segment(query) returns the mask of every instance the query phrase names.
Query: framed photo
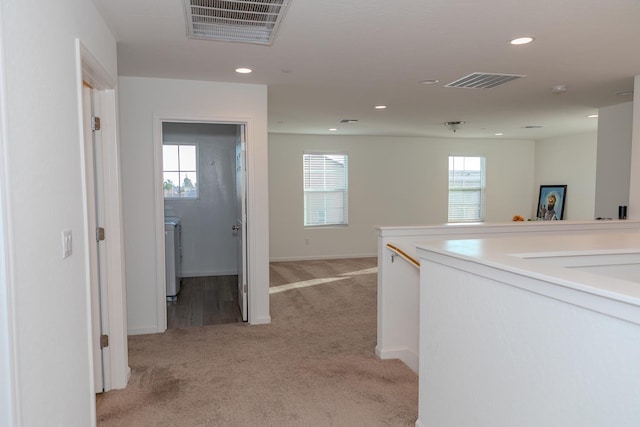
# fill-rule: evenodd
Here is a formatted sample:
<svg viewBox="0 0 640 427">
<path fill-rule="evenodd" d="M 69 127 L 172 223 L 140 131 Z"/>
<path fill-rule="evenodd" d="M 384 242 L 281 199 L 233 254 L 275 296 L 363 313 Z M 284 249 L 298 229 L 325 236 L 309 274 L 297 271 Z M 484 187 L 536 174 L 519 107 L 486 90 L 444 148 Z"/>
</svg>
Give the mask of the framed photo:
<svg viewBox="0 0 640 427">
<path fill-rule="evenodd" d="M 537 207 L 537 219 L 542 221 L 557 220 L 563 220 L 566 197 L 567 185 L 541 185 L 539 195 Z"/>
</svg>

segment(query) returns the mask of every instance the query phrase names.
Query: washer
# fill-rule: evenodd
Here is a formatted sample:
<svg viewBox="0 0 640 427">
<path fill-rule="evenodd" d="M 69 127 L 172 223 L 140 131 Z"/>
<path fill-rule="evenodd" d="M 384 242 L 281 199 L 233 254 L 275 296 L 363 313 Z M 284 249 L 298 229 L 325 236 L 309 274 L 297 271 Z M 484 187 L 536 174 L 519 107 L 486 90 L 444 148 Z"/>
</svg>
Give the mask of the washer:
<svg viewBox="0 0 640 427">
<path fill-rule="evenodd" d="M 165 217 L 165 260 L 166 282 L 166 297 L 167 301 L 176 301 L 180 290 L 181 266 L 181 225 L 180 218 L 174 217 Z"/>
</svg>

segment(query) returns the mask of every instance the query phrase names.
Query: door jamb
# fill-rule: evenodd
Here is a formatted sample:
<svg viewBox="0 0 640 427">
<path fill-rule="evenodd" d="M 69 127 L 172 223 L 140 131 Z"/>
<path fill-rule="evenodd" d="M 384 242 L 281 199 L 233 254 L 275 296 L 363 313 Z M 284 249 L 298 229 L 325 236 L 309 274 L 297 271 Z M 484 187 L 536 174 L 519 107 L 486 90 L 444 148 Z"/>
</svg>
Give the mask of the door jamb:
<svg viewBox="0 0 640 427">
<path fill-rule="evenodd" d="M 154 172 L 156 237 L 155 241 L 156 255 L 156 275 L 157 333 L 164 333 L 167 329 L 166 289 L 165 262 L 164 221 L 164 195 L 162 189 L 162 123 L 167 122 L 219 124 L 245 125 L 245 143 L 248 151 L 251 144 L 250 137 L 250 131 L 253 127 L 251 118 L 243 117 L 218 117 L 194 115 L 162 114 L 153 114 Z M 251 261 L 248 257 L 247 264 L 248 278 L 247 276 L 248 296 L 252 293 L 251 268 Z M 251 308 L 249 304 L 247 316 L 250 323 L 252 317 Z M 250 184 L 247 178 L 245 191 L 250 192 Z M 246 163 L 247 169 L 247 174 L 251 174 L 248 168 L 249 163 Z M 251 238 L 247 229 L 247 241 Z M 247 217 L 249 206 L 247 203 Z"/>
<path fill-rule="evenodd" d="M 6 91 L 4 41 L 4 34 L 0 31 L 0 396 L 3 400 L 0 404 L 0 425 L 22 425 L 18 372 L 19 360 L 17 356 L 17 336 L 14 307 L 16 307 L 15 298 L 15 284 L 12 272 L 13 259 L 12 234 L 9 193 L 9 166 L 6 153 L 8 148 Z M 3 22 L 3 7 L 0 3 L 0 22 Z"/>
<path fill-rule="evenodd" d="M 107 300 L 109 341 L 110 354 L 109 361 L 110 378 L 105 378 L 105 390 L 125 388 L 129 378 L 126 314 L 126 297 L 124 269 L 124 237 L 123 233 L 119 151 L 117 132 L 117 107 L 116 98 L 117 78 L 107 71 L 80 39 L 76 39 L 76 67 L 79 114 L 79 135 L 83 135 L 82 87 L 84 80 L 95 88 L 101 104 L 103 154 L 105 227 L 106 239 L 108 243 L 105 250 L 106 254 Z M 86 282 L 87 325 L 91 324 L 92 318 L 91 314 L 89 256 L 89 242 L 93 239 L 93 235 L 88 229 L 88 219 L 84 165 L 84 143 L 82 138 L 80 142 L 82 159 L 83 185 L 85 194 L 84 207 L 84 222 L 86 231 L 84 260 L 87 267 Z M 91 389 L 93 393 L 93 362 L 92 357 L 90 361 Z M 92 333 L 88 326 L 89 346 L 90 355 L 93 350 L 91 345 Z"/>
</svg>

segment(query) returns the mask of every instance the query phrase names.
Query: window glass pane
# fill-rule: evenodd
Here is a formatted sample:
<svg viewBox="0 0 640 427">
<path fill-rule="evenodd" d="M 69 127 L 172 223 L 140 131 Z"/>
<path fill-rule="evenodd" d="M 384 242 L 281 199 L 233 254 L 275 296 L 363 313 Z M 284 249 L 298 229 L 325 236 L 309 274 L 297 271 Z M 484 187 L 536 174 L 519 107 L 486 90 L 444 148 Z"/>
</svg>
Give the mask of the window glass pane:
<svg viewBox="0 0 640 427">
<path fill-rule="evenodd" d="M 166 171 L 178 171 L 179 167 L 178 166 L 178 145 L 163 145 L 163 169 Z"/>
<path fill-rule="evenodd" d="M 179 185 L 180 181 L 178 172 L 163 172 L 163 187 L 164 197 L 179 197 Z"/>
<path fill-rule="evenodd" d="M 481 169 L 481 158 L 477 157 L 466 157 L 464 162 L 464 169 L 468 171 L 480 171 Z"/>
<path fill-rule="evenodd" d="M 197 170 L 196 161 L 196 145 L 179 145 L 179 153 L 180 159 L 179 168 L 180 170 L 193 171 Z"/>
<path fill-rule="evenodd" d="M 194 198 L 198 196 L 197 189 L 197 183 L 196 174 L 193 172 L 180 172 L 181 197 L 190 197 Z"/>
<path fill-rule="evenodd" d="M 341 191 L 335 191 L 333 192 L 307 192 L 305 195 L 305 225 L 347 224 L 346 197 L 346 193 Z"/>
</svg>

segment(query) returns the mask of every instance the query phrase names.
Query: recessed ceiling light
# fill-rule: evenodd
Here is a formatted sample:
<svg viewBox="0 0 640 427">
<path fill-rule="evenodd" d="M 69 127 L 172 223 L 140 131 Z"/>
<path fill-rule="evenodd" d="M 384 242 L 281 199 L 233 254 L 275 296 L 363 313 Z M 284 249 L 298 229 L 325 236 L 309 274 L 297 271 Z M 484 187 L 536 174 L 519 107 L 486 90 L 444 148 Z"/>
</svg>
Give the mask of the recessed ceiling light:
<svg viewBox="0 0 640 427">
<path fill-rule="evenodd" d="M 503 133 L 496 133 L 493 135 L 498 136 L 503 136 Z"/>
<path fill-rule="evenodd" d="M 600 116 L 597 114 L 590 114 L 592 115 L 587 115 L 587 118 L 597 118 Z"/>
<path fill-rule="evenodd" d="M 551 92 L 555 94 L 559 94 L 566 93 L 568 89 L 567 90 L 567 85 L 563 84 L 557 84 L 559 85 L 555 85 L 551 88 Z"/>
<path fill-rule="evenodd" d="M 420 84 L 426 85 L 430 85 L 435 84 L 439 82 L 439 80 L 435 79 L 428 79 L 420 82 Z"/>
<path fill-rule="evenodd" d="M 337 128 L 330 128 L 329 131 L 333 132 L 337 131 Z"/>
<path fill-rule="evenodd" d="M 388 107 L 385 105 L 376 105 L 374 108 L 380 110 L 385 109 Z"/>
<path fill-rule="evenodd" d="M 236 68 L 235 71 L 240 74 L 247 74 L 252 73 L 253 70 L 249 68 L 243 67 L 238 67 L 240 68 Z"/>
<path fill-rule="evenodd" d="M 524 37 L 516 38 L 510 41 L 510 44 L 515 45 L 522 45 L 530 43 L 534 40 L 532 37 L 526 36 Z"/>
</svg>

